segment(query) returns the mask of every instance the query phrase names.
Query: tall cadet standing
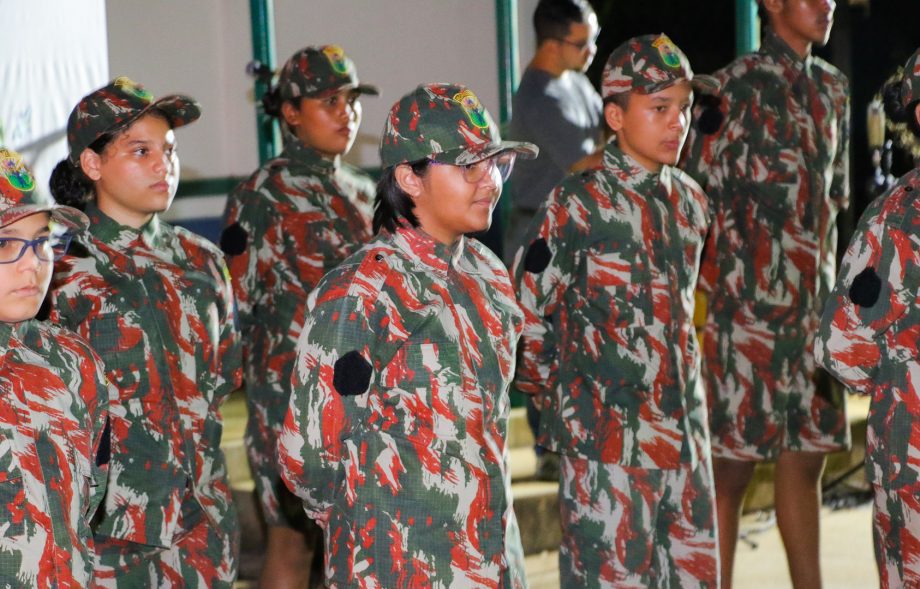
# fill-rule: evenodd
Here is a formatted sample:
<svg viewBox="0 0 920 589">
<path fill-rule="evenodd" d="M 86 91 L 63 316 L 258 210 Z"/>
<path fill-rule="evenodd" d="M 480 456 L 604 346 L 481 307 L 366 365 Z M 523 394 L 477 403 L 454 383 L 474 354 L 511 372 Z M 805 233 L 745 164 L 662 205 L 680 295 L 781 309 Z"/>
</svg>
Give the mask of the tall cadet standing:
<svg viewBox="0 0 920 589">
<path fill-rule="evenodd" d="M 502 142 L 497 127 L 472 90 L 458 85 L 428 83 L 401 98 L 390 110 L 380 148 L 383 176 L 378 186 L 374 224 L 379 236 L 327 275 L 310 295 L 304 328 L 299 343 L 290 408 L 279 444 L 283 477 L 303 502 L 309 515 L 324 528 L 326 543 L 326 581 L 332 587 L 525 587 L 522 549 L 511 500 L 506 439 L 509 405 L 508 388 L 513 372 L 521 315 L 505 268 L 486 247 L 463 234 L 486 230 L 516 155 L 534 156 L 533 144 Z"/>
<path fill-rule="evenodd" d="M 282 67 L 276 89 L 272 90 L 267 111 L 282 120 L 285 147 L 280 156 L 267 162 L 229 196 L 220 245 L 228 257 L 238 306 L 244 349 L 245 380 L 249 413 L 246 437 L 249 458 L 268 531 L 268 542 L 261 584 L 267 588 L 304 587 L 308 584 L 313 545 L 321 546 L 320 530 L 305 517 L 300 501 L 282 483 L 277 462 L 277 441 L 288 405 L 296 344 L 303 324 L 305 300 L 322 276 L 371 239 L 373 183 L 370 178 L 340 160 L 354 142 L 361 120 L 360 94 L 378 94 L 375 87 L 359 83 L 354 65 L 339 46 L 329 45 L 298 50 Z"/>
<path fill-rule="evenodd" d="M 602 87 L 606 121 L 617 137 L 606 146 L 601 166 L 567 178 L 546 200 L 516 257 L 514 275 L 525 317 L 516 387 L 536 396 L 541 412 L 538 442 L 561 454 L 560 505 L 564 539 L 559 554 L 562 587 L 715 587 L 718 581 L 713 492 L 705 401 L 691 316 L 700 255 L 709 221 L 707 199 L 694 181 L 674 167 L 689 128 L 692 84 L 712 82 L 694 77 L 686 57 L 664 34 L 631 38 L 612 53 L 604 70 Z"/>
<path fill-rule="evenodd" d="M 826 454 L 849 446 L 844 397 L 832 386 L 830 377 L 815 366 L 812 347 L 822 307 L 834 282 L 838 213 L 848 205 L 848 84 L 841 71 L 811 54 L 812 44 L 826 44 L 832 25 L 835 2 L 827 0 L 762 0 L 769 22 L 760 51 L 740 58 L 715 74 L 723 86 L 721 101 L 700 110 L 689 142 L 687 171 L 699 181 L 712 200 L 714 221 L 701 271 L 701 287 L 710 295 L 704 331 L 704 372 L 709 400 L 724 586 L 730 587 L 741 504 L 757 461 L 776 461 L 775 506 L 793 582 L 796 588 L 820 586 L 819 535 L 820 480 Z"/>
<path fill-rule="evenodd" d="M 882 587 L 920 587 L 920 468 L 915 458 L 920 447 L 920 166 L 903 176 L 887 193 L 873 202 L 863 215 L 843 260 L 839 279 L 826 305 L 815 347 L 816 360 L 851 389 L 872 396 L 867 430 L 867 476 L 874 489 L 874 533 L 875 553 Z M 886 114 L 909 127 L 915 142 L 920 142 L 920 49 L 906 63 L 902 76 L 887 87 Z"/>
<path fill-rule="evenodd" d="M 85 340 L 70 331 L 34 319 L 44 299 L 51 279 L 54 261 L 64 253 L 73 234 L 85 231 L 89 220 L 77 210 L 56 205 L 37 191 L 33 175 L 16 152 L 0 148 L 0 507 L 0 586 L 30 588 L 91 587 L 93 572 L 93 542 L 89 524 L 104 495 L 109 454 L 107 415 L 111 395 L 101 362 Z"/>
<path fill-rule="evenodd" d="M 221 404 L 241 382 L 241 358 L 229 275 L 220 251 L 205 239 L 161 221 L 158 214 L 168 209 L 177 189 L 179 168 L 174 129 L 196 120 L 201 113 L 195 100 L 178 94 L 155 100 L 150 93 L 127 78 L 120 78 L 82 98 L 68 120 L 69 157 L 58 164 L 52 176 L 52 190 L 60 201 L 83 206 L 91 221 L 89 235 L 79 240 L 80 250 L 65 258 L 56 273 L 52 293 L 52 317 L 87 338 L 106 363 L 107 375 L 120 391 L 119 405 L 128 418 L 124 427 L 113 428 L 109 487 L 101 516 L 94 528 L 97 554 L 97 582 L 104 587 L 230 587 L 237 573 L 239 533 L 220 442 L 222 429 Z"/>
</svg>

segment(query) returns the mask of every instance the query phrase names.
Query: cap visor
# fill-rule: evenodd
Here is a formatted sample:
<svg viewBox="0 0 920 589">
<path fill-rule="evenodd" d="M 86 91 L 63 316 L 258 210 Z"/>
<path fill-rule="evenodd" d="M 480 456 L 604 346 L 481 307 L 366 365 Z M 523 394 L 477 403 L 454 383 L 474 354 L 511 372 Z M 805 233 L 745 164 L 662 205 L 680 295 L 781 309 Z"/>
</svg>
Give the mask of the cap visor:
<svg viewBox="0 0 920 589">
<path fill-rule="evenodd" d="M 52 221 L 56 222 L 75 232 L 81 232 L 89 228 L 89 219 L 84 213 L 72 207 L 53 205 L 41 205 L 37 204 L 9 208 L 0 214 L 0 227 L 4 227 L 37 213 L 48 212 Z"/>
<path fill-rule="evenodd" d="M 716 95 L 720 94 L 721 88 L 721 84 L 716 77 L 706 75 L 694 75 L 691 81 L 691 84 L 693 88 L 705 94 Z"/>
<path fill-rule="evenodd" d="M 156 109 L 164 113 L 167 117 L 173 128 L 178 128 L 193 122 L 200 118 L 201 114 L 200 106 L 196 100 L 190 97 L 182 95 L 171 95 L 156 100 L 141 112 L 146 113 L 152 109 Z"/>
</svg>

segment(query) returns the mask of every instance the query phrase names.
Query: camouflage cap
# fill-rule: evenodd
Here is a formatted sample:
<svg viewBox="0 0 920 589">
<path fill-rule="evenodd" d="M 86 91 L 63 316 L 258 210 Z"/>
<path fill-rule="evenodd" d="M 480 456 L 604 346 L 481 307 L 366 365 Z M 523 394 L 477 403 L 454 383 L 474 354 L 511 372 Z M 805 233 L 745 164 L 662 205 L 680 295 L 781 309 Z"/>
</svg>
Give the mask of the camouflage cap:
<svg viewBox="0 0 920 589">
<path fill-rule="evenodd" d="M 152 94 L 137 83 L 126 77 L 119 77 L 103 87 L 85 96 L 72 111 L 68 120 L 67 135 L 70 150 L 69 158 L 72 163 L 77 164 L 83 151 L 103 135 L 120 130 L 151 110 L 156 109 L 164 114 L 173 128 L 177 128 L 193 122 L 199 118 L 201 113 L 199 105 L 193 98 L 182 95 L 171 95 L 155 100 Z"/>
<path fill-rule="evenodd" d="M 41 212 L 49 212 L 53 220 L 71 231 L 84 231 L 89 225 L 89 220 L 81 211 L 67 206 L 57 205 L 53 199 L 36 190 L 36 180 L 31 171 L 17 152 L 0 147 L 0 227 L 4 227 L 33 214 Z"/>
<path fill-rule="evenodd" d="M 387 118 L 379 149 L 382 167 L 388 167 L 407 162 L 429 159 L 448 164 L 463 165 L 477 162 L 502 151 L 512 150 L 529 159 L 538 156 L 538 147 L 532 143 L 502 141 L 498 127 L 474 93 L 464 85 L 435 83 L 418 86 L 393 105 Z"/>
<path fill-rule="evenodd" d="M 664 33 L 657 35 L 646 35 L 632 38 L 618 46 L 611 54 L 603 71 L 602 84 L 602 94 L 605 99 L 614 95 L 632 91 L 648 94 L 660 91 L 681 80 L 687 80 L 697 89 L 704 93 L 710 94 L 718 92 L 720 86 L 717 80 L 710 76 L 694 76 L 688 58 Z"/>
<path fill-rule="evenodd" d="M 379 90 L 374 86 L 360 83 L 353 61 L 344 53 L 342 48 L 335 44 L 315 47 L 307 47 L 294 54 L 284 65 L 279 74 L 278 85 L 281 100 L 288 100 L 301 97 L 316 97 L 337 92 L 344 89 L 353 89 L 364 94 L 377 95 Z"/>
<path fill-rule="evenodd" d="M 900 95 L 902 105 L 905 107 L 916 101 L 920 100 L 920 48 L 908 59 L 904 67 L 903 80 Z"/>
</svg>

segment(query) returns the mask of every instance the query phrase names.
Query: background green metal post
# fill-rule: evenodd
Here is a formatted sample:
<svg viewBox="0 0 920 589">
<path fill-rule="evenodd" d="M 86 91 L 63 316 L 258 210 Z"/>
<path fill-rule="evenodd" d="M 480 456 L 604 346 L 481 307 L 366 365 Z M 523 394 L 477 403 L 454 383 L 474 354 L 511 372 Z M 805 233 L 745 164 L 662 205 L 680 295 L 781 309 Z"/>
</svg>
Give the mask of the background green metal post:
<svg viewBox="0 0 920 589">
<path fill-rule="evenodd" d="M 511 109 L 512 97 L 518 81 L 518 53 L 517 0 L 496 0 L 496 20 L 498 67 L 499 99 L 500 105 L 500 122 L 503 126 L 511 118 Z"/>
<path fill-rule="evenodd" d="M 760 45 L 760 31 L 756 0 L 736 0 L 736 54 L 741 55 L 758 49 Z"/>
<path fill-rule="evenodd" d="M 275 37 L 274 29 L 273 0 L 250 0 L 251 24 L 253 52 L 253 60 L 258 61 L 274 70 L 276 62 L 274 45 Z M 254 86 L 254 93 L 257 115 L 257 139 L 260 164 L 276 156 L 278 143 L 278 130 L 272 118 L 266 115 L 262 111 L 260 99 L 270 86 L 266 81 L 256 78 Z"/>
</svg>

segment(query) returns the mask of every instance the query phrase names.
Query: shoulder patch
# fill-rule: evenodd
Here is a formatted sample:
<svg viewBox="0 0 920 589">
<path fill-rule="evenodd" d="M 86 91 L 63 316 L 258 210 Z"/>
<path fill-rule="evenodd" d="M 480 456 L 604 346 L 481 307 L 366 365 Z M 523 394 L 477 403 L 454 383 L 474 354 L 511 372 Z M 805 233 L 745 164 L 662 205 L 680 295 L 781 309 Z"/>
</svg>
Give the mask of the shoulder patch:
<svg viewBox="0 0 920 589">
<path fill-rule="evenodd" d="M 222 231 L 219 242 L 220 247 L 223 252 L 230 256 L 234 256 L 242 254 L 245 250 L 248 240 L 248 232 L 237 222 L 227 227 Z"/>
<path fill-rule="evenodd" d="M 545 238 L 539 238 L 531 243 L 524 258 L 524 267 L 526 271 L 534 274 L 539 273 L 545 270 L 552 258 L 552 254 L 546 242 Z"/>
<path fill-rule="evenodd" d="M 874 306 L 878 300 L 882 285 L 881 280 L 873 267 L 868 267 L 858 274 L 851 285 L 848 294 L 851 301 L 856 305 L 861 307 L 870 308 Z"/>
<path fill-rule="evenodd" d="M 367 392 L 372 373 L 372 366 L 358 351 L 352 350 L 337 360 L 334 365 L 333 385 L 338 393 L 342 396 L 356 396 Z"/>
</svg>

